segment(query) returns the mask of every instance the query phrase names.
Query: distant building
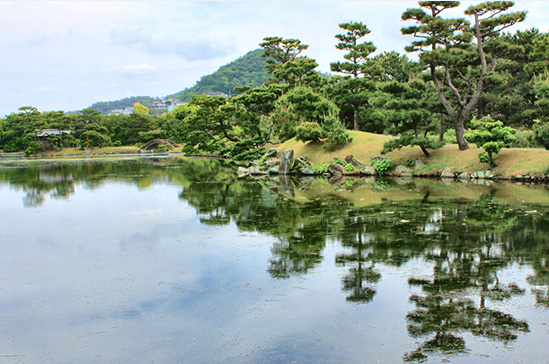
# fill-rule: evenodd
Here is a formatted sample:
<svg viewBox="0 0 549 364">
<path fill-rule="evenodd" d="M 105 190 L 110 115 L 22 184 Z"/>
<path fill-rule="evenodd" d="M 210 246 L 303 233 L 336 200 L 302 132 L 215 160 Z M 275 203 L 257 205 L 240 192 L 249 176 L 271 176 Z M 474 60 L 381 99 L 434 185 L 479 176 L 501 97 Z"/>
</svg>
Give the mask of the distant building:
<svg viewBox="0 0 549 364">
<path fill-rule="evenodd" d="M 166 110 L 168 109 L 168 105 L 166 103 L 167 100 L 154 100 L 150 106 L 150 110 Z"/>
<path fill-rule="evenodd" d="M 210 92 L 212 93 L 208 93 L 207 96 L 219 96 L 227 98 L 229 97 L 228 95 L 222 92 Z"/>
<path fill-rule="evenodd" d="M 123 110 L 122 114 L 126 115 L 130 115 L 130 114 L 134 113 L 134 107 L 127 107 Z"/>
<path fill-rule="evenodd" d="M 53 135 L 71 134 L 71 130 L 50 129 L 35 129 L 36 137 L 39 138 L 44 138 Z"/>
<path fill-rule="evenodd" d="M 124 111 L 124 109 L 115 109 L 111 111 L 107 114 L 110 115 L 122 115 Z"/>
<path fill-rule="evenodd" d="M 54 146 L 51 141 L 47 139 L 49 136 L 56 135 L 61 137 L 59 141 L 59 146 L 61 149 L 62 141 L 62 134 L 71 134 L 71 130 L 51 129 L 35 129 L 35 135 L 37 140 L 42 143 L 44 151 L 45 150 L 53 149 Z"/>
</svg>

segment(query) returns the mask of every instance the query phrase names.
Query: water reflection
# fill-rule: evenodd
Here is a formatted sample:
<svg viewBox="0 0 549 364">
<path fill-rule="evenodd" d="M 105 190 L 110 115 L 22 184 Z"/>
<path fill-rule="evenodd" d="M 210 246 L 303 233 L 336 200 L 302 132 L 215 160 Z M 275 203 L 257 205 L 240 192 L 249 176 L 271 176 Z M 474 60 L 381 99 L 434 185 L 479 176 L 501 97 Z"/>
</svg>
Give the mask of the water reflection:
<svg viewBox="0 0 549 364">
<path fill-rule="evenodd" d="M 46 206 L 49 200 L 69 199 L 77 193 L 77 185 L 93 190 L 114 181 L 134 185 L 143 191 L 158 183 L 179 186 L 178 198 L 193 208 L 204 226 L 214 228 L 236 226 L 239 232 L 254 232 L 274 238 L 262 269 L 277 283 L 313 275 L 326 261 L 330 245 L 336 251 L 329 255 L 337 269 L 341 300 L 359 311 L 375 304 L 376 300 L 386 300 L 381 290 L 383 281 L 393 279 L 386 272 L 393 270 L 408 287 L 408 296 L 399 298 L 410 306 L 404 317 L 406 334 L 413 340 L 400 354 L 401 360 L 423 362 L 432 357 L 450 358 L 471 353 L 471 336 L 508 345 L 531 332 L 533 323 L 529 316 L 518 316 L 508 303 L 529 296 L 536 308 L 549 309 L 549 268 L 547 264 L 549 251 L 549 191 L 542 186 L 456 184 L 451 186 L 432 180 L 405 180 L 345 179 L 334 181 L 310 178 L 299 180 L 288 177 L 266 177 L 256 180 L 237 180 L 232 165 L 225 162 L 201 160 L 144 159 L 127 161 L 34 164 L 24 167 L 0 168 L 0 183 L 22 192 L 24 207 Z M 198 311 L 210 298 L 207 285 L 225 272 L 218 268 L 209 272 L 208 282 L 190 292 L 200 292 L 201 304 L 193 304 L 192 309 Z M 508 275 L 519 267 L 528 267 L 530 274 L 523 280 Z M 124 319 L 134 319 L 139 312 L 130 309 L 117 313 Z M 228 278 L 222 283 L 225 295 L 231 282 Z M 197 298 L 186 295 L 185 305 Z M 295 348 L 296 355 L 304 354 Z"/>
</svg>

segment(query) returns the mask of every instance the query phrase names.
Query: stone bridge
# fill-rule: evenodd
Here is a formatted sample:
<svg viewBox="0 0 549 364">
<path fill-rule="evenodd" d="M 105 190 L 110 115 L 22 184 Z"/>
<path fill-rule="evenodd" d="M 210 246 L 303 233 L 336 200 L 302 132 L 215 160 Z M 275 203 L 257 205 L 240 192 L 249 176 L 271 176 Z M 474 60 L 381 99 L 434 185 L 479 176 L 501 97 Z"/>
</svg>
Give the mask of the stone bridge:
<svg viewBox="0 0 549 364">
<path fill-rule="evenodd" d="M 178 144 L 168 139 L 155 139 L 148 142 L 141 147 L 140 150 L 148 150 L 155 146 L 160 144 L 168 146 L 171 149 L 175 148 L 179 146 Z"/>
</svg>

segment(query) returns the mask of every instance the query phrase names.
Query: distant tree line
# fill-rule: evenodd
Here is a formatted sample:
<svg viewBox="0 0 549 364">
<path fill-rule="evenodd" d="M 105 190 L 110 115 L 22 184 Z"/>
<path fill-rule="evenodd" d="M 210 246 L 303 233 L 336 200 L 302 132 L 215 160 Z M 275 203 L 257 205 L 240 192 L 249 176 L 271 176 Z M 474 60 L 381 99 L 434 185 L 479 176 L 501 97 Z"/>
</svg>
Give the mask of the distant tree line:
<svg viewBox="0 0 549 364">
<path fill-rule="evenodd" d="M 96 102 L 89 107 L 92 109 L 100 112 L 103 114 L 107 114 L 114 110 L 119 109 L 124 109 L 129 107 L 133 107 L 135 103 L 139 103 L 144 106 L 149 107 L 151 106 L 152 102 L 156 100 L 156 98 L 148 96 L 135 96 L 113 101 Z"/>
<path fill-rule="evenodd" d="M 502 146 L 549 146 L 549 34 L 535 29 L 505 33 L 506 29 L 525 19 L 526 12 L 511 12 L 512 2 L 501 1 L 484 3 L 467 7 L 464 18 L 442 18 L 446 10 L 459 6 L 459 2 L 439 1 L 422 1 L 418 8 L 405 10 L 401 18 L 410 24 L 401 31 L 412 39 L 406 51 L 419 53 L 417 62 L 394 51 L 373 55 L 377 46 L 366 40 L 371 31 L 361 22 L 340 23 L 341 34 L 335 35 L 335 45 L 342 53 L 342 60 L 330 64 L 335 76 L 318 73 L 316 60 L 304 55 L 309 47 L 298 39 L 286 39 L 275 36 L 265 37 L 260 50 L 251 52 L 245 57 L 252 66 L 247 68 L 237 61 L 220 69 L 225 76 L 215 79 L 204 76 L 202 81 L 219 83 L 219 91 L 232 90 L 231 97 L 195 95 L 185 104 L 167 114 L 152 116 L 137 112 L 131 115 L 103 115 L 91 107 L 71 116 L 59 111 L 42 113 L 29 106 L 0 120 L 0 150 L 36 152 L 41 147 L 35 136 L 35 129 L 60 128 L 73 131 L 61 145 L 90 146 L 129 145 L 143 143 L 156 138 L 167 138 L 183 145 L 184 153 L 208 153 L 228 156 L 238 159 L 251 159 L 261 155 L 267 142 L 281 142 L 293 138 L 306 142 L 322 143 L 326 149 L 337 149 L 350 141 L 349 129 L 399 136 L 385 145 L 385 152 L 408 145 L 419 147 L 428 158 L 430 149 L 438 148 L 445 142 L 457 143 L 461 151 L 469 148 L 468 141 L 480 140 L 478 136 L 467 137 L 471 127 L 501 124 L 507 134 L 493 137 Z M 245 87 L 232 83 L 236 74 L 247 74 L 251 77 Z M 173 96 L 188 98 L 184 92 Z M 508 128 L 522 130 L 517 135 Z M 493 164 L 492 152 L 488 152 L 489 158 Z M 265 69 L 256 70 L 258 63 Z"/>
</svg>

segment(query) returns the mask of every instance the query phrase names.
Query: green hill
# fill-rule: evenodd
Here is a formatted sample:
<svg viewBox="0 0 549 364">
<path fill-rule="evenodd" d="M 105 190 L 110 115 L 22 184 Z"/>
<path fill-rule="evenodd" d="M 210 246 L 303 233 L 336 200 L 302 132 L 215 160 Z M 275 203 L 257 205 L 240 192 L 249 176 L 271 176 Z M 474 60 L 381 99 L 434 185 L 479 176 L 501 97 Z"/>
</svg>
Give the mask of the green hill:
<svg viewBox="0 0 549 364">
<path fill-rule="evenodd" d="M 148 96 L 131 96 L 133 97 L 125 98 L 120 100 L 99 102 L 93 104 L 89 107 L 91 108 L 102 113 L 102 114 L 106 114 L 113 110 L 118 109 L 123 109 L 127 107 L 131 107 L 138 102 L 145 106 L 149 107 L 154 99 L 155 101 L 156 98 Z"/>
<path fill-rule="evenodd" d="M 270 76 L 265 70 L 266 60 L 262 56 L 263 52 L 262 48 L 252 51 L 232 62 L 219 68 L 217 71 L 212 74 L 204 76 L 194 86 L 168 96 L 170 98 L 186 101 L 190 101 L 192 95 L 197 95 L 218 92 L 229 94 L 233 92 L 234 87 L 247 86 L 253 88 L 261 86 Z"/>
</svg>

